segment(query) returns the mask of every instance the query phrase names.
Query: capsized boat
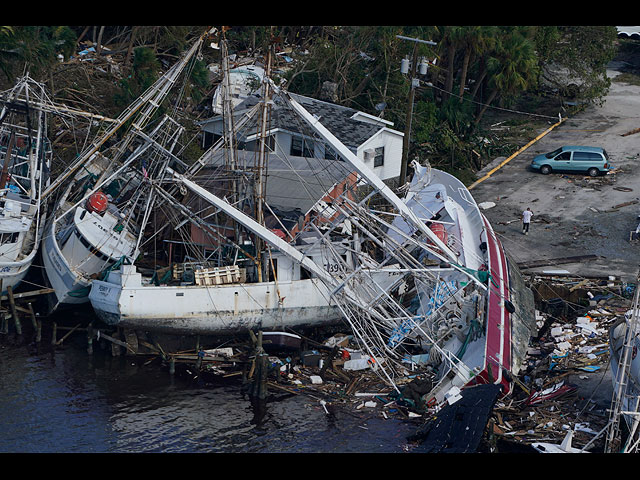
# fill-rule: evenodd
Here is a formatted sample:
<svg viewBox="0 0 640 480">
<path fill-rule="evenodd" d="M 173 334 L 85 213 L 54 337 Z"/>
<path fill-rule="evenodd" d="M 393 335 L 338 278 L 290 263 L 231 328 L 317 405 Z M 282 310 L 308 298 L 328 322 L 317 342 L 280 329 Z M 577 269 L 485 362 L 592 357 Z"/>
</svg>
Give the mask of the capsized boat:
<svg viewBox="0 0 640 480">
<path fill-rule="evenodd" d="M 49 176 L 52 155 L 51 144 L 46 136 L 47 130 L 48 114 L 52 109 L 43 85 L 34 81 L 28 74 L 18 80 L 13 88 L 0 94 L 0 156 L 1 160 L 0 189 L 0 289 L 5 293 L 8 287 L 15 289 L 24 278 L 36 255 L 42 234 L 46 216 L 46 204 L 41 201 L 41 193 L 49 184 Z"/>
</svg>

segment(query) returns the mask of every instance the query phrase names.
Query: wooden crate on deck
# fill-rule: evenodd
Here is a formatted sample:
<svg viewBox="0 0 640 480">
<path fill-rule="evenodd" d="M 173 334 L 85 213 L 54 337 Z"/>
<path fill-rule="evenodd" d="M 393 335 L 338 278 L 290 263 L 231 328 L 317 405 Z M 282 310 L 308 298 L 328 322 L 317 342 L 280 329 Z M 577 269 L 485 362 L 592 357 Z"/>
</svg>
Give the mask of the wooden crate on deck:
<svg viewBox="0 0 640 480">
<path fill-rule="evenodd" d="M 235 265 L 236 266 L 217 267 L 195 270 L 194 272 L 196 285 L 209 286 L 234 283 L 244 283 L 246 280 L 246 270 Z"/>
</svg>

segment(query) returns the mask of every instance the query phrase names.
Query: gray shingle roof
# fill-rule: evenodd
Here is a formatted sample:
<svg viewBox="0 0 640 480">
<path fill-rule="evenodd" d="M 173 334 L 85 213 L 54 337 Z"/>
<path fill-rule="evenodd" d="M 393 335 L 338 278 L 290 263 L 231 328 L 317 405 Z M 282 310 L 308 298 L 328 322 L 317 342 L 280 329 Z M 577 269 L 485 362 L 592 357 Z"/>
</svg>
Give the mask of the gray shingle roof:
<svg viewBox="0 0 640 480">
<path fill-rule="evenodd" d="M 359 111 L 347 107 L 295 94 L 289 94 L 313 115 L 317 117 L 322 125 L 328 129 L 337 139 L 350 149 L 354 150 L 384 127 L 350 118 Z M 284 100 L 276 94 L 271 112 L 271 129 L 277 128 L 295 133 L 311 135 L 309 128 L 296 113 L 284 105 Z M 252 95 L 236 107 L 236 113 L 250 108 L 260 101 L 260 97 Z M 251 131 L 256 124 L 256 120 L 247 130 Z"/>
</svg>

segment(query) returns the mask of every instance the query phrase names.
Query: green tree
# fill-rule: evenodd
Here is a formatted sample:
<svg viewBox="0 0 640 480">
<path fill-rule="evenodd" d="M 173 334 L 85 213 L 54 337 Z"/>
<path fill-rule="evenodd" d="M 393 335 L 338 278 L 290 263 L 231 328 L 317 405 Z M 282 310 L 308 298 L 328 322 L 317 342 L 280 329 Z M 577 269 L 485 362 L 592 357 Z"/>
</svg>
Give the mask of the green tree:
<svg viewBox="0 0 640 480">
<path fill-rule="evenodd" d="M 464 28 L 464 32 L 462 38 L 461 45 L 464 50 L 464 54 L 460 73 L 459 94 L 461 103 L 467 83 L 470 70 L 473 63 L 476 59 L 481 60 L 485 53 L 490 52 L 495 44 L 495 36 L 496 28 L 491 26 L 468 26 Z"/>
<path fill-rule="evenodd" d="M 15 76 L 27 70 L 35 78 L 48 76 L 50 70 L 58 61 L 57 55 L 60 53 L 68 57 L 75 43 L 75 34 L 69 27 L 63 26 L 11 26 L 0 29 L 0 68 L 8 81 L 12 83 Z"/>
<path fill-rule="evenodd" d="M 616 50 L 617 33 L 614 26 L 548 26 L 538 28 L 535 38 L 541 77 L 545 83 L 555 88 L 560 95 L 578 95 L 578 99 L 589 102 L 600 103 L 608 91 L 610 80 L 606 74 L 606 66 L 614 57 Z"/>
<path fill-rule="evenodd" d="M 160 69 L 160 63 L 157 59 L 152 49 L 144 47 L 139 47 L 134 50 L 134 57 L 131 73 L 120 81 L 120 89 L 114 96 L 114 100 L 117 106 L 124 107 L 128 105 L 146 90 L 157 80 Z"/>
<path fill-rule="evenodd" d="M 504 99 L 512 99 L 519 94 L 525 91 L 537 81 L 537 72 L 538 66 L 533 42 L 525 29 L 517 27 L 505 27 L 497 39 L 496 47 L 488 61 L 489 78 L 488 83 L 491 91 L 475 120 L 475 125 L 479 123 L 488 106 L 499 96 Z"/>
</svg>

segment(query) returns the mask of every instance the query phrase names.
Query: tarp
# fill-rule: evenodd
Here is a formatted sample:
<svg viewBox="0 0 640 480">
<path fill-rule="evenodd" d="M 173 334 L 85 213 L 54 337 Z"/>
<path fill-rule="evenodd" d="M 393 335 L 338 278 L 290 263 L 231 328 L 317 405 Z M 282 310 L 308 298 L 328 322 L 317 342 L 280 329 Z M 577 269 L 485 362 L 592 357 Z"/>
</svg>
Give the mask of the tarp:
<svg viewBox="0 0 640 480">
<path fill-rule="evenodd" d="M 488 421 L 494 406 L 501 392 L 501 385 L 485 384 L 464 388 L 461 393 L 462 398 L 454 403 L 444 407 L 427 421 L 409 440 L 420 442 L 420 446 L 412 451 L 423 453 L 476 453 L 479 447 Z"/>
</svg>

